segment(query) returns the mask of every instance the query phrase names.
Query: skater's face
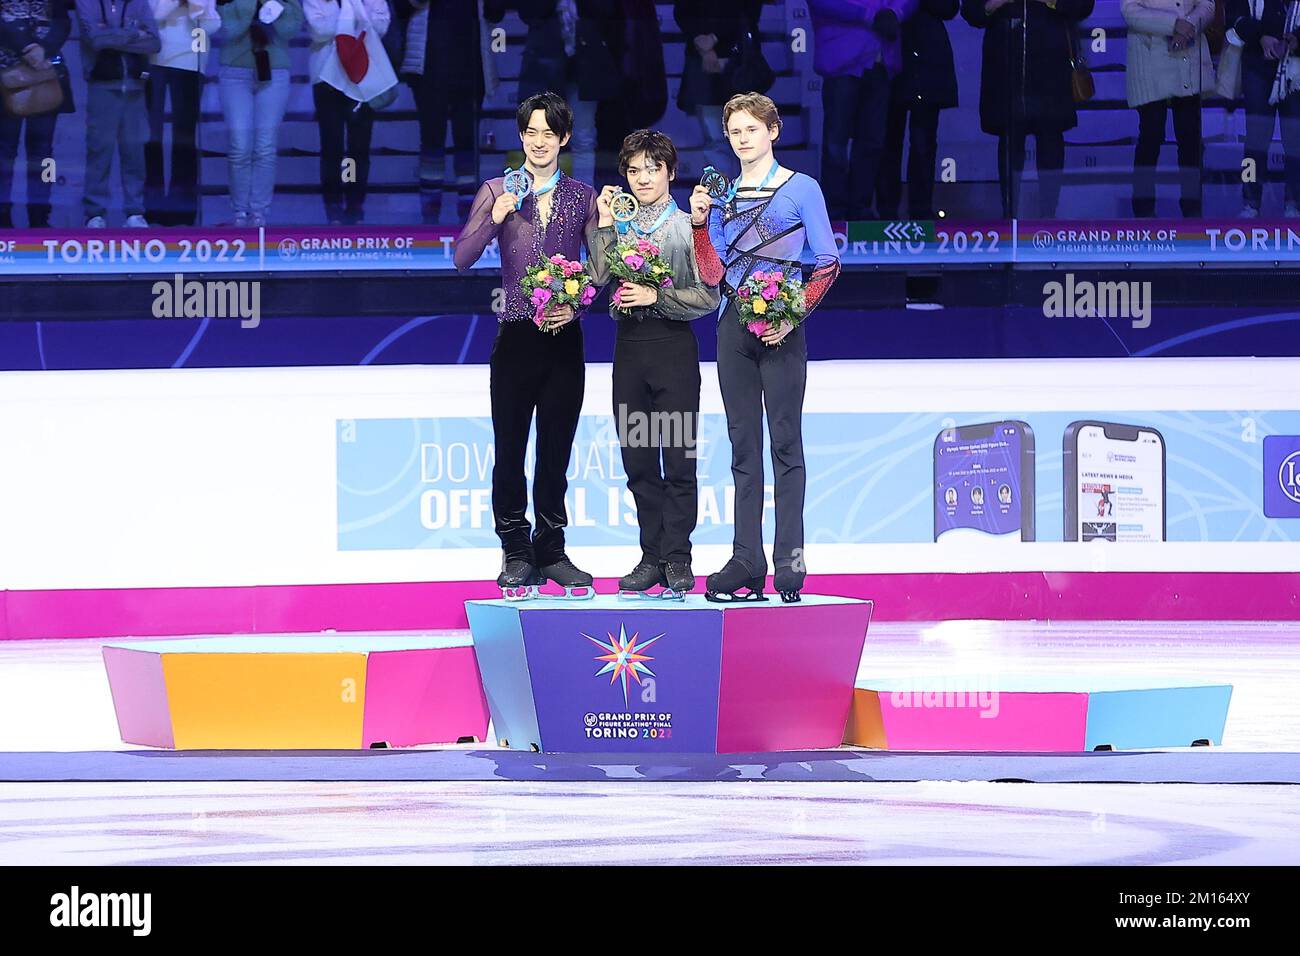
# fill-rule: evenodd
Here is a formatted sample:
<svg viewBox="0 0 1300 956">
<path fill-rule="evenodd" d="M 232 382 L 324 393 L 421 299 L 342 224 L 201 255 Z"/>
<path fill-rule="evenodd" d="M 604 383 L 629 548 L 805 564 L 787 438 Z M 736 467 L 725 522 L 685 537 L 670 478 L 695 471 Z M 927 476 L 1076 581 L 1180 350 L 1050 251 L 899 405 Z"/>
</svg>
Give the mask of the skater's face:
<svg viewBox="0 0 1300 956">
<path fill-rule="evenodd" d="M 768 128 L 756 117 L 746 111 L 737 111 L 731 115 L 727 127 L 727 134 L 731 147 L 742 162 L 753 162 L 771 155 L 773 143 L 778 135 L 778 130 L 775 126 Z"/>
<path fill-rule="evenodd" d="M 656 161 L 646 153 L 640 153 L 631 158 L 627 166 L 626 175 L 630 190 L 642 205 L 652 205 L 662 201 L 668 193 L 669 185 L 674 178 L 667 165 Z"/>
<path fill-rule="evenodd" d="M 534 110 L 526 128 L 520 135 L 522 144 L 527 160 L 536 167 L 545 167 L 557 161 L 560 149 L 569 141 L 570 135 L 559 136 L 548 126 L 544 109 Z"/>
</svg>

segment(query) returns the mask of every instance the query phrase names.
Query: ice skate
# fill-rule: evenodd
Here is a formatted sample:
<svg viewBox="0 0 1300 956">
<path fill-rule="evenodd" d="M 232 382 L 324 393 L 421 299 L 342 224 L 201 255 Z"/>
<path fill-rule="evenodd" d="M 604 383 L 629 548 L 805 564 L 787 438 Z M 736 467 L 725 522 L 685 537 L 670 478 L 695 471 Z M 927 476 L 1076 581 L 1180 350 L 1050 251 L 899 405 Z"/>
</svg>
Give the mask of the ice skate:
<svg viewBox="0 0 1300 956">
<path fill-rule="evenodd" d="M 774 587 L 778 592 L 783 603 L 797 603 L 801 601 L 800 593 L 804 582 L 804 575 L 789 569 L 778 569 L 774 575 Z"/>
<path fill-rule="evenodd" d="M 679 562 L 666 562 L 662 568 L 662 582 L 665 588 L 658 596 L 663 599 L 683 601 L 685 597 L 695 586 L 695 577 L 689 563 Z"/>
<path fill-rule="evenodd" d="M 504 562 L 502 571 L 496 582 L 501 589 L 503 598 L 509 601 L 518 601 L 537 598 L 539 586 L 545 582 L 543 576 L 529 561 L 522 559 L 512 559 Z"/>
<path fill-rule="evenodd" d="M 659 562 L 642 559 L 633 570 L 619 580 L 618 599 L 625 601 L 641 601 L 657 596 L 650 593 L 653 588 L 663 582 Z"/>
<path fill-rule="evenodd" d="M 595 597 L 592 576 L 576 567 L 567 556 L 562 556 L 558 561 L 544 566 L 540 569 L 540 573 L 545 579 L 553 582 L 563 588 L 565 592 L 561 599 L 572 600 L 589 600 Z"/>
<path fill-rule="evenodd" d="M 705 599 L 715 603 L 738 603 L 748 601 L 767 601 L 763 594 L 764 576 L 760 575 L 756 576 L 745 563 L 733 557 L 720 571 L 707 577 Z"/>
</svg>

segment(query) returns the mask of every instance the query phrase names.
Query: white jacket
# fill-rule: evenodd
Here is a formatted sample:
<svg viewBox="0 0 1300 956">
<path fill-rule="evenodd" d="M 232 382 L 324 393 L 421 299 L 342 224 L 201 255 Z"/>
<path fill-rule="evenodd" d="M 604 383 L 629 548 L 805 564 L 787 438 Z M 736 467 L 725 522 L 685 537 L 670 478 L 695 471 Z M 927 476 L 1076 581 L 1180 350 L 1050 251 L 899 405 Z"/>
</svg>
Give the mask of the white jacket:
<svg viewBox="0 0 1300 956">
<path fill-rule="evenodd" d="M 160 52 L 150 55 L 150 62 L 167 67 L 202 72 L 212 48 L 212 38 L 222 25 L 215 0 L 149 0 L 157 24 L 161 46 Z M 201 30 L 205 33 L 196 38 L 195 30 Z"/>
<path fill-rule="evenodd" d="M 309 59 L 309 74 L 313 84 L 319 82 L 325 62 L 331 57 L 336 55 L 334 42 L 341 8 L 338 0 L 304 0 L 303 7 L 311 39 Z M 391 12 L 387 0 L 360 0 L 359 4 L 363 9 L 373 28 L 380 38 L 386 33 L 391 21 Z"/>
<path fill-rule="evenodd" d="M 1133 107 L 1163 99 L 1212 92 L 1215 84 L 1213 65 L 1204 32 L 1214 17 L 1214 0 L 1123 0 L 1121 9 L 1128 26 L 1126 80 L 1127 101 Z M 1168 50 L 1168 39 L 1173 36 L 1175 21 L 1181 18 L 1189 22 L 1197 29 L 1197 40 L 1190 48 L 1174 52 Z"/>
</svg>

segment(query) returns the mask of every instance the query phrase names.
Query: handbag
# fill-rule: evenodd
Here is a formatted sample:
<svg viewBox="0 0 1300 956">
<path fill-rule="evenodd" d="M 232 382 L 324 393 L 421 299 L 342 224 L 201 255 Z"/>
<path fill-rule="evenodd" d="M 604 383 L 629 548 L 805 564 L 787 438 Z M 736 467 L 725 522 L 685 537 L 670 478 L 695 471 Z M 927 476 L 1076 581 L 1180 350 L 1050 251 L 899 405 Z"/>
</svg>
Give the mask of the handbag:
<svg viewBox="0 0 1300 956">
<path fill-rule="evenodd" d="M 762 52 L 760 44 L 752 32 L 747 31 L 738 43 L 738 54 L 729 59 L 724 75 L 731 93 L 757 92 L 764 93 L 771 89 L 775 81 L 775 74 Z"/>
<path fill-rule="evenodd" d="M 1082 103 L 1092 99 L 1095 94 L 1095 83 L 1085 60 L 1077 54 L 1075 35 L 1068 21 L 1066 25 L 1067 40 L 1071 70 L 1071 86 L 1074 103 Z"/>
<path fill-rule="evenodd" d="M 5 112 L 14 117 L 28 117 L 58 111 L 65 101 L 58 71 L 52 66 L 45 69 L 35 69 L 24 63 L 20 63 L 0 73 L 0 82 Z"/>
<path fill-rule="evenodd" d="M 1233 41 L 1236 37 L 1235 31 L 1230 31 L 1219 59 L 1215 89 L 1218 94 L 1231 103 L 1235 103 L 1242 93 L 1242 45 Z"/>
</svg>

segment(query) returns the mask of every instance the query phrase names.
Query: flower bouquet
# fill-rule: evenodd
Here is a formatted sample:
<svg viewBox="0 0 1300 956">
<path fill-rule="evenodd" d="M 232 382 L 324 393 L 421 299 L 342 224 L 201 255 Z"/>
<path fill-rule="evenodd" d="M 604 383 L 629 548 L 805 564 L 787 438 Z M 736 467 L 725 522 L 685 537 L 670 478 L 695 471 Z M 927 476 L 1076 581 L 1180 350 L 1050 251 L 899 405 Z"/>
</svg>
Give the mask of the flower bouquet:
<svg viewBox="0 0 1300 956">
<path fill-rule="evenodd" d="M 522 288 L 529 296 L 534 309 L 533 320 L 540 330 L 556 334 L 562 326 L 549 317 L 554 310 L 565 305 L 572 307 L 575 312 L 590 305 L 598 292 L 582 263 L 565 259 L 562 255 L 557 254 L 537 265 L 529 267 L 521 281 Z"/>
<path fill-rule="evenodd" d="M 666 260 L 662 257 L 661 248 L 642 237 L 620 241 L 610 253 L 609 263 L 612 276 L 624 282 L 660 289 L 673 288 L 673 271 Z M 623 313 L 630 313 L 631 307 L 621 306 L 619 299 L 619 289 L 615 289 L 612 298 L 613 306 Z"/>
<path fill-rule="evenodd" d="M 770 329 L 779 329 L 783 324 L 792 327 L 799 325 L 807 312 L 803 283 L 798 279 L 787 276 L 785 272 L 779 269 L 770 271 L 755 270 L 745 281 L 737 291 L 737 304 L 741 323 L 753 334 L 760 337 Z"/>
</svg>

